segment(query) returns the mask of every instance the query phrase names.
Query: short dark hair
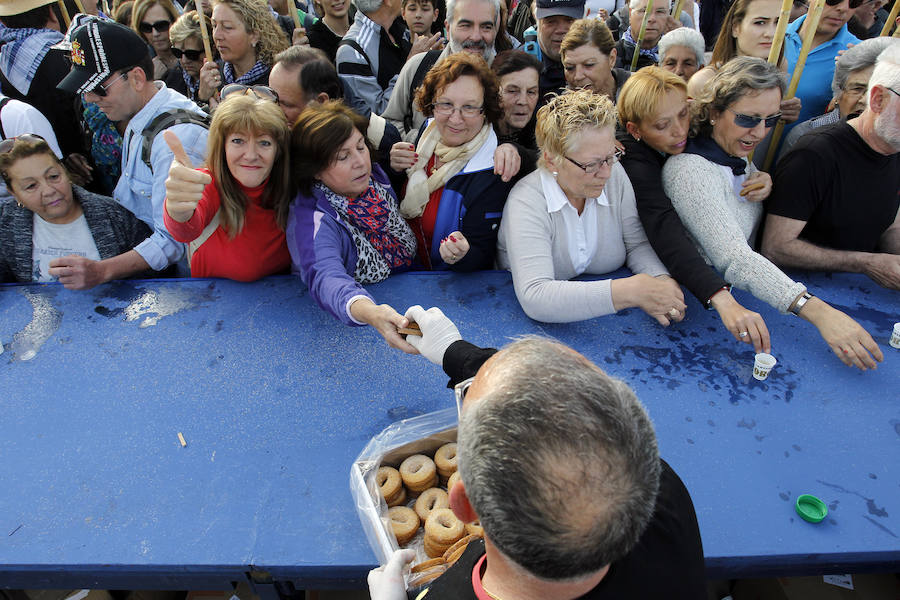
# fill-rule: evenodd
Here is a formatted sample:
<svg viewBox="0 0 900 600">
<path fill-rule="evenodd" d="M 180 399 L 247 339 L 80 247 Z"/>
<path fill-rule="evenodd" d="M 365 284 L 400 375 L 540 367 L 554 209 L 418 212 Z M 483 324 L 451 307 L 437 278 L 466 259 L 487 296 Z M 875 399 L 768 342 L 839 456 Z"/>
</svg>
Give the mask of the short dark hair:
<svg viewBox="0 0 900 600">
<path fill-rule="evenodd" d="M 436 96 L 447 86 L 463 76 L 474 76 L 482 86 L 484 115 L 488 123 L 493 124 L 499 121 L 503 115 L 499 99 L 499 86 L 497 78 L 482 57 L 471 55 L 465 51 L 451 54 L 439 62 L 428 71 L 420 88 L 416 95 L 416 105 L 425 117 L 433 117 L 432 105 Z"/>
<path fill-rule="evenodd" d="M 343 98 L 343 88 L 335 67 L 326 59 L 320 59 L 306 64 L 300 70 L 300 84 L 305 96 L 309 99 L 323 92 L 332 100 Z"/>
<path fill-rule="evenodd" d="M 51 4 L 46 4 L 22 13 L 14 15 L 7 15 L 0 17 L 0 21 L 7 27 L 11 29 L 18 29 L 33 28 L 40 29 L 45 27 L 50 16 Z"/>
<path fill-rule="evenodd" d="M 128 70 L 135 68 L 140 68 L 144 73 L 146 77 L 147 81 L 154 81 L 154 68 L 149 51 L 140 61 Z"/>
<path fill-rule="evenodd" d="M 542 63 L 536 57 L 521 50 L 508 50 L 499 53 L 492 62 L 491 69 L 499 79 L 508 74 L 521 71 L 530 68 L 534 69 L 540 74 L 542 70 Z"/>
</svg>

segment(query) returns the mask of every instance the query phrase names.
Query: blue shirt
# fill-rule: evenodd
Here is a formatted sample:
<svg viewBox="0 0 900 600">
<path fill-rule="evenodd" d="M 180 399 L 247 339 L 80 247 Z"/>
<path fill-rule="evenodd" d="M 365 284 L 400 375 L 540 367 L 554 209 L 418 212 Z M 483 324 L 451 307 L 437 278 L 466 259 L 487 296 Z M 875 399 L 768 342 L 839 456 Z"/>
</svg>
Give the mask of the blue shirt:
<svg viewBox="0 0 900 600">
<path fill-rule="evenodd" d="M 161 135 L 157 136 L 152 144 L 150 158 L 152 170 L 141 159 L 142 131 L 158 114 L 174 109 L 188 109 L 203 114 L 199 107 L 181 94 L 167 87 L 161 82 L 155 82 L 159 89 L 149 102 L 131 119 L 123 135 L 122 174 L 114 191 L 114 198 L 153 230 L 153 234 L 134 248 L 152 269 L 159 271 L 180 260 L 184 254 L 184 245 L 174 240 L 166 230 L 163 220 L 164 201 L 166 196 L 165 182 L 174 155 Z M 195 167 L 200 166 L 205 160 L 208 130 L 198 125 L 190 124 L 177 124 L 169 129 L 176 134 Z"/>
<path fill-rule="evenodd" d="M 798 120 L 786 127 L 785 135 L 794 124 L 802 122 L 826 112 L 826 107 L 832 97 L 831 83 L 833 78 L 835 66 L 834 60 L 839 50 L 847 49 L 847 44 L 857 44 L 861 41 L 849 32 L 846 23 L 832 39 L 812 49 L 807 58 L 796 94 L 802 100 L 802 107 Z M 801 50 L 802 42 L 799 30 L 806 18 L 805 14 L 789 25 L 785 37 L 785 56 L 787 63 L 788 80 L 789 82 Z"/>
</svg>

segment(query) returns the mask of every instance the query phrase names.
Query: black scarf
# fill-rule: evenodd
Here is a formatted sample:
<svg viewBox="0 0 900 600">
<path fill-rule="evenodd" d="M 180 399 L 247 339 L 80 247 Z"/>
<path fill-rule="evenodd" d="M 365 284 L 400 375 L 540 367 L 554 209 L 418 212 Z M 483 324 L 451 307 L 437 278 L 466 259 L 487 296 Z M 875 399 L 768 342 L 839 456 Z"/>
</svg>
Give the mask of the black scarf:
<svg viewBox="0 0 900 600">
<path fill-rule="evenodd" d="M 688 139 L 684 152 L 698 155 L 714 163 L 726 166 L 730 168 L 735 176 L 744 175 L 746 169 L 747 163 L 745 159 L 736 157 L 729 155 L 709 136 L 699 136 L 697 137 Z"/>
</svg>

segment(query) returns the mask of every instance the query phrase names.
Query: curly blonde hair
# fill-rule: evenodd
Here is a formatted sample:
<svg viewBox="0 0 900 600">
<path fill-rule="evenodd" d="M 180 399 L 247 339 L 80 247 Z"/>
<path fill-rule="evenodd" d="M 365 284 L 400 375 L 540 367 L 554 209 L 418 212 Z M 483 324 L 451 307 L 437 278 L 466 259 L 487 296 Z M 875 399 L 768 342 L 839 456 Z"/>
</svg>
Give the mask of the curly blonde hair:
<svg viewBox="0 0 900 600">
<path fill-rule="evenodd" d="M 560 158 L 571 152 L 577 134 L 584 130 L 593 129 L 615 128 L 617 116 L 615 104 L 606 96 L 594 93 L 587 89 L 577 89 L 554 97 L 537 111 L 536 138 L 538 146 L 542 151 L 539 165 L 545 167 L 543 152 Z"/>
<path fill-rule="evenodd" d="M 223 4 L 232 9 L 243 23 L 248 34 L 257 34 L 259 42 L 256 48 L 257 60 L 269 66 L 273 65 L 275 55 L 284 50 L 290 45 L 283 30 L 279 27 L 268 8 L 268 4 L 261 0 L 215 0 L 214 5 Z"/>
</svg>

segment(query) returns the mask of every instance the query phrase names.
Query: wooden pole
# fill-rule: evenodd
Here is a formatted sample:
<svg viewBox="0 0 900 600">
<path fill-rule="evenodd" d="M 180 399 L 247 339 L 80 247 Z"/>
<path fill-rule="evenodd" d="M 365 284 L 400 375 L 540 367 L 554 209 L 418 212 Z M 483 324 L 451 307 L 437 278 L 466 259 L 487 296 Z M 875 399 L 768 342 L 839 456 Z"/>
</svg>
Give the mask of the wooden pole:
<svg viewBox="0 0 900 600">
<path fill-rule="evenodd" d="M 684 0 L 678 0 L 672 10 L 671 16 L 677 20 L 680 20 L 680 16 L 684 5 Z M 693 17 L 691 14 L 691 18 L 693 21 Z"/>
<path fill-rule="evenodd" d="M 79 13 L 85 14 L 85 11 L 82 3 L 81 0 L 74 0 L 76 7 L 77 8 Z"/>
<path fill-rule="evenodd" d="M 295 28 L 301 28 L 302 26 L 301 18 L 299 13 L 299 9 L 294 1 L 295 0 L 287 0 L 289 10 L 294 21 Z"/>
<path fill-rule="evenodd" d="M 880 33 L 880 36 L 885 36 L 889 34 L 894 24 L 897 17 L 900 12 L 900 0 L 895 0 L 893 7 Z"/>
<path fill-rule="evenodd" d="M 780 14 L 772 44 L 768 58 L 768 63 L 777 66 L 779 56 L 780 56 L 787 28 L 789 24 L 792 5 L 792 0 L 783 0 Z"/>
<path fill-rule="evenodd" d="M 57 4 L 60 9 L 67 31 L 71 23 L 71 21 L 65 6 L 64 0 L 57 0 Z"/>
<path fill-rule="evenodd" d="M 646 10 L 643 18 L 638 38 L 637 38 L 634 52 L 630 68 L 631 73 L 635 71 L 640 53 L 641 46 L 645 37 L 646 27 L 650 16 L 653 10 L 653 0 L 647 0 Z"/>
<path fill-rule="evenodd" d="M 808 55 L 810 51 L 822 13 L 825 0 L 816 0 L 808 12 L 804 25 L 808 26 L 800 51 L 785 98 L 789 99 L 795 97 Z M 762 171 L 768 172 L 774 160 L 784 128 L 784 121 L 780 119 L 773 132 L 769 144 L 768 150 Z"/>
<path fill-rule="evenodd" d="M 209 62 L 213 62 L 213 55 L 210 44 L 209 35 L 206 26 L 206 18 L 202 8 L 202 4 L 199 0 L 197 3 L 197 8 L 196 12 L 198 17 L 201 32 L 201 36 L 207 61 Z"/>
</svg>

